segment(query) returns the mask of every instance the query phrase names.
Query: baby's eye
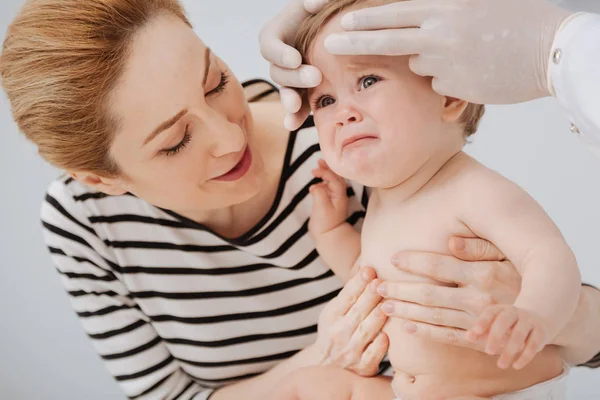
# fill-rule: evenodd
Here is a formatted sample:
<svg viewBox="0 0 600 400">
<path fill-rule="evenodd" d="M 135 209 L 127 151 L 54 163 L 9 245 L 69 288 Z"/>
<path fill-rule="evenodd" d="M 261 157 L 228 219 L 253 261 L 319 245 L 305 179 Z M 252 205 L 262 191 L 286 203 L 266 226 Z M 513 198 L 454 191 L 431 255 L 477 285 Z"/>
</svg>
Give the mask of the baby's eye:
<svg viewBox="0 0 600 400">
<path fill-rule="evenodd" d="M 378 82 L 379 80 L 377 77 L 373 76 L 367 76 L 361 80 L 360 85 L 361 89 L 366 89 L 371 86 Z"/>
<path fill-rule="evenodd" d="M 332 97 L 328 96 L 324 96 L 320 98 L 317 103 L 317 108 L 321 108 L 329 106 L 335 103 L 335 101 Z"/>
</svg>

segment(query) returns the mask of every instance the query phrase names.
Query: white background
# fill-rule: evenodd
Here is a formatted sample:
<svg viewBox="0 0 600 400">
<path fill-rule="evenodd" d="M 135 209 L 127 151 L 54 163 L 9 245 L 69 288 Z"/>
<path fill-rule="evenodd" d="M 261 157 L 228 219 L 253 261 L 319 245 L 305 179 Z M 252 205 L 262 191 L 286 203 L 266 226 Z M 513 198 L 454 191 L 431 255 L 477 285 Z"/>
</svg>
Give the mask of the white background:
<svg viewBox="0 0 600 400">
<path fill-rule="evenodd" d="M 0 254 L 2 274 L 0 278 L 0 398 L 10 400 L 33 399 L 122 399 L 123 395 L 106 371 L 80 327 L 42 243 L 39 218 L 39 208 L 47 185 L 58 173 L 39 158 L 34 148 L 20 135 L 11 119 L 7 99 L 0 94 Z M 585 280 L 600 286 L 600 262 L 598 255 L 600 236 L 600 160 L 593 158 L 569 130 L 569 123 L 552 98 L 515 106 L 489 107 L 480 130 L 466 150 L 484 163 L 520 184 L 540 202 L 559 226 L 576 253 Z M 268 65 L 259 55 L 257 35 L 261 25 L 285 3 L 281 0 L 183 0 L 200 37 L 227 62 L 240 79 L 268 76 Z M 570 399 L 600 399 L 600 372 L 576 368 L 570 378 Z M 3 39 L 6 26 L 22 4 L 22 0 L 1 0 L 0 5 L 0 39 Z M 596 0 L 561 1 L 576 10 L 600 11 L 600 3 Z"/>
</svg>

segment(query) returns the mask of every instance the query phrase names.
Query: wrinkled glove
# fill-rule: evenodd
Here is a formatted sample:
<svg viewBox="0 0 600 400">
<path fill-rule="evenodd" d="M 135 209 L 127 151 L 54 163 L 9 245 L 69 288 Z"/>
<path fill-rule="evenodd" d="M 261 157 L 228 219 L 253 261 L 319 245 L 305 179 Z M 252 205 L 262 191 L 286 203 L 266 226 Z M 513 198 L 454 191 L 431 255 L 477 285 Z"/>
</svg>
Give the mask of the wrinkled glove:
<svg viewBox="0 0 600 400">
<path fill-rule="evenodd" d="M 271 78 L 282 87 L 280 94 L 282 103 L 289 113 L 286 117 L 284 123 L 289 130 L 297 129 L 304 121 L 310 112 L 308 105 L 303 105 L 300 95 L 293 88 L 308 88 L 318 86 L 322 78 L 320 71 L 313 66 L 303 65 L 300 53 L 290 45 L 302 21 L 313 12 L 317 12 L 326 4 L 328 0 L 293 0 L 280 13 L 266 24 L 261 31 L 259 39 L 261 53 L 265 59 L 271 63 Z"/>
<path fill-rule="evenodd" d="M 459 98 L 478 104 L 511 104 L 548 96 L 551 92 L 548 80 L 548 66 L 554 39 L 562 23 L 568 19 L 571 13 L 542 0 L 412 0 L 359 10 L 346 14 L 341 21 L 342 27 L 350 32 L 329 35 L 324 44 L 331 53 L 347 55 L 354 54 L 411 55 L 410 66 L 413 72 L 423 76 L 433 76 L 433 88 L 440 94 Z"/>
</svg>

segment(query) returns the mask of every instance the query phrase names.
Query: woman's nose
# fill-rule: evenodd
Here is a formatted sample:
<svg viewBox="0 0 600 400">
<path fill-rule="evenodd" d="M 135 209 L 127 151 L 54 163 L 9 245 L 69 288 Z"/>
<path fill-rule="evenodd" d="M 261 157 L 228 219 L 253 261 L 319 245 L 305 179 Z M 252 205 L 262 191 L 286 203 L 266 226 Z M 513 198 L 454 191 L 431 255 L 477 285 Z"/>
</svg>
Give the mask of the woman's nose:
<svg viewBox="0 0 600 400">
<path fill-rule="evenodd" d="M 232 122 L 222 116 L 214 117 L 208 127 L 210 138 L 210 153 L 213 157 L 218 158 L 232 153 L 236 153 L 240 151 L 244 148 L 246 141 L 246 136 L 241 126 L 236 122 Z"/>
</svg>

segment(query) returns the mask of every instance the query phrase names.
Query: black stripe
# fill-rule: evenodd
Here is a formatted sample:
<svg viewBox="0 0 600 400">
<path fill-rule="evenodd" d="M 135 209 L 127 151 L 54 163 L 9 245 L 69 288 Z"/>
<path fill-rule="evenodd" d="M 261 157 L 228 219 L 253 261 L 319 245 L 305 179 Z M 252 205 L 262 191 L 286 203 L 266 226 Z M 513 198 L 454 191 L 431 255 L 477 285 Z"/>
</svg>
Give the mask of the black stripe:
<svg viewBox="0 0 600 400">
<path fill-rule="evenodd" d="M 256 102 L 257 102 L 270 95 L 274 93 L 279 93 L 279 90 L 275 89 L 271 88 L 273 89 L 269 89 L 266 91 L 261 93 L 254 96 L 249 99 L 248 100 L 249 103 Z"/>
<path fill-rule="evenodd" d="M 592 359 L 585 363 L 580 365 L 579 366 L 591 368 L 600 368 L 600 353 L 597 354 L 597 355 L 592 358 Z"/>
<path fill-rule="evenodd" d="M 265 334 L 257 334 L 234 338 L 211 341 L 198 341 L 189 339 L 173 338 L 163 338 L 164 341 L 170 344 L 183 345 L 188 345 L 196 347 L 203 347 L 214 348 L 223 347 L 253 342 L 276 339 L 288 338 L 313 334 L 317 332 L 317 325 L 313 325 L 308 327 L 288 331 Z"/>
<path fill-rule="evenodd" d="M 260 375 L 263 373 L 251 373 L 247 374 L 244 374 L 244 375 L 227 378 L 215 379 L 209 379 L 197 377 L 195 376 L 196 380 L 200 381 L 209 385 L 220 384 L 218 383 L 223 384 L 228 382 L 232 382 L 244 380 L 252 378 Z"/>
<path fill-rule="evenodd" d="M 136 399 L 146 395 L 157 389 L 159 387 L 170 378 L 172 377 L 175 372 L 173 372 L 150 387 L 143 392 L 139 394 L 132 397 L 127 397 L 130 399 Z"/>
<path fill-rule="evenodd" d="M 132 292 L 132 296 L 139 299 L 152 298 L 161 298 L 183 300 L 190 300 L 243 297 L 255 296 L 279 291 L 299 286 L 308 283 L 314 282 L 325 279 L 334 275 L 332 271 L 328 269 L 325 273 L 313 278 L 302 278 L 262 287 L 242 290 L 230 291 L 195 292 L 168 292 L 150 291 Z"/>
<path fill-rule="evenodd" d="M 117 280 L 117 278 L 112 275 L 106 275 L 100 276 L 92 274 L 86 274 L 70 272 L 66 272 L 62 271 L 57 267 L 57 270 L 60 274 L 65 276 L 71 279 L 85 279 L 101 281 L 108 282 L 113 282 Z"/>
<path fill-rule="evenodd" d="M 119 272 L 120 268 L 118 265 L 107 259 L 102 257 L 97 253 L 96 253 L 112 270 L 107 269 L 100 266 L 96 263 L 88 259 L 83 257 L 73 256 L 68 255 L 61 249 L 48 246 L 48 248 L 51 254 L 63 256 L 67 257 L 76 261 L 79 263 L 88 263 L 103 271 L 104 271 L 111 275 L 113 274 L 113 270 Z"/>
<path fill-rule="evenodd" d="M 94 311 L 77 312 L 77 315 L 81 318 L 88 318 L 92 317 L 105 315 L 113 313 L 122 310 L 134 309 L 136 307 L 131 307 L 127 305 L 120 305 L 118 306 L 111 306 Z"/>
<path fill-rule="evenodd" d="M 298 132 L 304 129 L 308 128 L 315 127 L 314 119 L 313 115 L 309 115 L 301 126 L 301 127 L 296 130 L 295 132 Z"/>
<path fill-rule="evenodd" d="M 289 269 L 293 270 L 300 270 L 302 269 L 311 263 L 319 257 L 319 255 L 316 249 L 315 249 L 305 257 L 301 262 L 294 266 Z"/>
<path fill-rule="evenodd" d="M 64 185 L 68 185 L 74 181 L 75 180 L 71 177 L 68 178 L 64 181 Z"/>
<path fill-rule="evenodd" d="M 90 338 L 99 340 L 102 339 L 106 339 L 110 338 L 126 333 L 133 331 L 137 329 L 142 326 L 146 325 L 146 322 L 142 320 L 139 320 L 135 322 L 122 328 L 101 333 L 91 334 L 87 334 Z"/>
<path fill-rule="evenodd" d="M 270 254 L 260 257 L 266 259 L 273 259 L 281 256 L 288 250 L 299 240 L 306 234 L 308 233 L 308 219 L 303 225 L 274 252 Z"/>
<path fill-rule="evenodd" d="M 109 247 L 123 249 L 128 249 L 132 248 L 141 249 L 170 250 L 174 250 L 186 252 L 200 252 L 211 253 L 231 251 L 237 250 L 237 248 L 229 245 L 211 246 L 190 245 L 190 244 L 183 245 L 171 243 L 161 242 L 139 241 L 114 241 L 104 240 L 104 244 Z"/>
<path fill-rule="evenodd" d="M 89 222 L 93 224 L 96 223 L 108 223 L 133 222 L 157 225 L 176 228 L 180 228 L 184 227 L 180 221 L 170 220 L 143 216 L 131 214 L 120 214 L 122 215 L 102 216 L 95 216 L 89 217 Z"/>
<path fill-rule="evenodd" d="M 174 357 L 170 354 L 166 359 L 159 363 L 155 365 L 141 371 L 135 373 L 124 375 L 119 375 L 115 376 L 115 379 L 120 382 L 135 379 L 146 376 L 163 368 L 170 364 L 174 361 Z"/>
<path fill-rule="evenodd" d="M 64 238 L 74 241 L 92 249 L 94 248 L 86 241 L 80 237 L 73 234 L 55 226 L 48 223 L 42 220 L 42 225 L 48 230 L 53 233 Z"/>
<path fill-rule="evenodd" d="M 245 81 L 241 83 L 243 88 L 259 83 L 264 83 L 268 85 L 277 90 L 277 87 L 272 83 L 268 81 L 263 79 L 258 78 L 256 79 L 252 79 Z"/>
<path fill-rule="evenodd" d="M 95 192 L 91 193 L 85 193 L 80 195 L 74 196 L 73 195 L 73 200 L 77 202 L 82 202 L 91 199 L 102 199 L 108 197 L 108 195 L 104 193 L 100 192 Z"/>
<path fill-rule="evenodd" d="M 79 221 L 70 214 L 67 211 L 55 198 L 47 194 L 44 200 L 61 214 L 79 226 L 93 235 L 97 237 L 97 235 L 93 228 L 85 225 Z"/>
<path fill-rule="evenodd" d="M 170 315 L 162 315 L 148 316 L 153 322 L 178 322 L 186 324 L 205 324 L 264 318 L 280 316 L 297 312 L 323 304 L 334 298 L 339 293 L 340 289 L 336 289 L 335 291 L 302 303 L 271 310 L 258 312 L 250 312 L 202 317 L 182 317 Z"/>
<path fill-rule="evenodd" d="M 187 391 L 193 386 L 194 382 L 195 381 L 190 381 L 190 383 L 181 391 L 173 398 L 173 400 L 177 400 L 178 399 Z"/>
<path fill-rule="evenodd" d="M 78 291 L 68 291 L 68 294 L 72 297 L 80 297 L 88 295 L 99 296 L 107 296 L 112 297 L 119 296 L 119 294 L 113 291 L 97 292 L 94 291 L 90 292 L 80 290 Z"/>
<path fill-rule="evenodd" d="M 235 366 L 268 362 L 283 360 L 287 359 L 300 352 L 297 350 L 271 355 L 253 358 L 237 360 L 222 361 L 214 362 L 204 362 L 194 361 L 178 358 L 176 359 L 183 363 L 199 367 L 224 367 Z"/>
<path fill-rule="evenodd" d="M 363 187 L 363 191 L 361 201 L 362 206 L 366 209 L 367 209 L 369 198 L 367 187 Z"/>
<path fill-rule="evenodd" d="M 161 338 L 157 336 L 156 338 L 145 344 L 131 350 L 125 352 L 109 354 L 105 355 L 100 355 L 102 359 L 108 360 L 112 360 L 124 358 L 132 356 L 145 351 L 156 346 L 161 342 Z"/>
<path fill-rule="evenodd" d="M 120 267 L 120 273 L 125 274 L 135 274 L 137 273 L 163 275 L 230 275 L 257 271 L 277 267 L 272 264 L 260 263 L 262 264 L 254 264 L 237 267 L 225 267 L 205 269 L 201 268 L 171 267 L 146 267 L 134 266 Z"/>
<path fill-rule="evenodd" d="M 355 211 L 351 216 L 347 218 L 346 222 L 347 222 L 351 225 L 356 225 L 354 224 L 360 220 L 360 219 L 365 217 L 365 212 L 363 211 Z"/>
<path fill-rule="evenodd" d="M 288 172 L 290 177 L 301 165 L 302 165 L 314 154 L 320 151 L 320 147 L 319 144 L 314 144 L 307 149 L 294 161 L 290 167 Z"/>
</svg>

